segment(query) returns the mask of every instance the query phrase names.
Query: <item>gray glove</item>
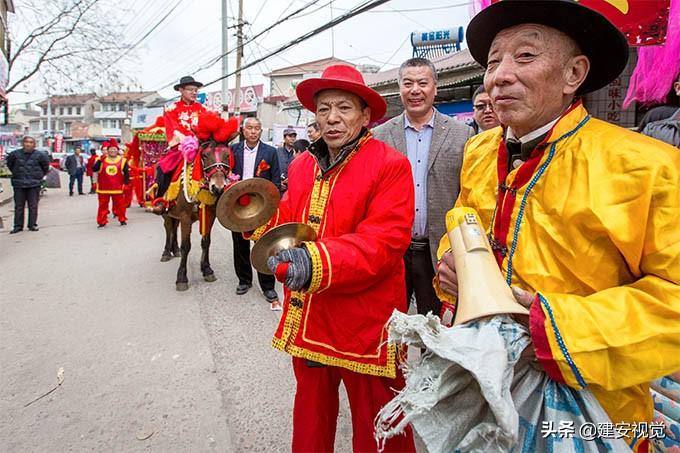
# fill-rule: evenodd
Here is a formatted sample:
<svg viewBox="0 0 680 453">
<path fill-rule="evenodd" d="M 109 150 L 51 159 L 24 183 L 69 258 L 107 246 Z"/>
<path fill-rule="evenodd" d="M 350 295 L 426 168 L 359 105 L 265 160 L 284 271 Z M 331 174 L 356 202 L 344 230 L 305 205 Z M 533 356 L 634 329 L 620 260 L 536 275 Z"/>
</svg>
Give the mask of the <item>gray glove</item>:
<svg viewBox="0 0 680 453">
<path fill-rule="evenodd" d="M 298 291 L 308 286 L 311 280 L 312 270 L 312 265 L 311 258 L 308 251 L 305 248 L 299 247 L 283 250 L 276 255 L 268 258 L 267 263 L 268 267 L 275 275 L 280 280 L 291 290 Z M 284 277 L 277 272 L 277 269 L 281 263 L 289 263 Z"/>
</svg>

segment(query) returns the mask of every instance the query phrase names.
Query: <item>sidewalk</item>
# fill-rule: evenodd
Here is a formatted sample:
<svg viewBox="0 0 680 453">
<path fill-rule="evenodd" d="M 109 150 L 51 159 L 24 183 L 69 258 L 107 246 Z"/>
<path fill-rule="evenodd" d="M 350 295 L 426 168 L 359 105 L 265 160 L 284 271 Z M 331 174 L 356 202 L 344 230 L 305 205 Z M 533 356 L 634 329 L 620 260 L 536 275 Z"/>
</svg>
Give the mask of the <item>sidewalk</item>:
<svg viewBox="0 0 680 453">
<path fill-rule="evenodd" d="M 0 183 L 2 190 L 0 193 L 0 206 L 4 206 L 4 205 L 13 201 L 13 188 L 11 184 L 11 178 L 0 178 Z M 4 224 L 2 216 L 0 216 L 0 230 L 4 229 Z"/>
<path fill-rule="evenodd" d="M 0 191 L 0 207 L 12 201 L 13 197 L 13 189 L 11 183 L 11 178 L 0 178 L 0 184 L 2 187 L 2 191 Z"/>
</svg>

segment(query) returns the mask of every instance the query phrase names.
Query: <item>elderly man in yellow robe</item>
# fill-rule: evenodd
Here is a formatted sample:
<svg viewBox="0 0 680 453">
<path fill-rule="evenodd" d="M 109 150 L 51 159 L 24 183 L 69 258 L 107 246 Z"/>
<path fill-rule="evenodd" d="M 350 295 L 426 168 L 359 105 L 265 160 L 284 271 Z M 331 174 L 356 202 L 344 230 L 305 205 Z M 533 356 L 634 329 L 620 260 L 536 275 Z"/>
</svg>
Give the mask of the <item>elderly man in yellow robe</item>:
<svg viewBox="0 0 680 453">
<path fill-rule="evenodd" d="M 652 420 L 653 408 L 648 382 L 680 369 L 680 154 L 675 148 L 589 116 L 579 97 L 603 87 L 617 77 L 627 63 L 628 47 L 624 37 L 603 15 L 569 0 L 500 0 L 473 17 L 467 31 L 468 46 L 474 59 L 486 68 L 484 82 L 502 126 L 482 133 L 467 142 L 461 176 L 461 191 L 456 205 L 475 208 L 486 226 L 497 262 L 519 301 L 530 308 L 529 327 L 536 361 L 552 379 L 578 389 L 589 387 L 615 425 L 629 427 L 623 434 L 634 451 L 649 451 L 643 427 Z M 457 280 L 454 261 L 445 235 L 439 249 L 440 262 L 434 284 L 440 297 L 455 303 Z"/>
</svg>

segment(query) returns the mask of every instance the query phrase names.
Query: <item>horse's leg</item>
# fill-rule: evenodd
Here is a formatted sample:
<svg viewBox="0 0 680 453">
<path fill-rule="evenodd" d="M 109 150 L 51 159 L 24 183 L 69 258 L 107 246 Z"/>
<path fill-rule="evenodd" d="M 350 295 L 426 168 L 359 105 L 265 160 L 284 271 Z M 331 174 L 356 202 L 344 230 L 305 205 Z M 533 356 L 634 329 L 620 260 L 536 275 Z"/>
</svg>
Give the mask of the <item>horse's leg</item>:
<svg viewBox="0 0 680 453">
<path fill-rule="evenodd" d="M 181 244 L 180 248 L 181 254 L 181 259 L 177 274 L 176 287 L 176 291 L 185 291 L 188 289 L 187 266 L 187 261 L 191 246 L 190 239 L 192 222 L 191 221 L 191 214 L 185 210 L 182 214 L 179 222 L 181 234 Z"/>
<path fill-rule="evenodd" d="M 178 239 L 177 234 L 179 226 L 179 219 L 172 219 L 172 225 L 171 248 L 172 256 L 176 257 L 180 256 L 180 251 L 178 243 Z"/>
<path fill-rule="evenodd" d="M 217 281 L 209 261 L 209 250 L 211 242 L 211 232 L 215 217 L 215 205 L 206 207 L 207 214 L 205 234 L 202 236 L 201 245 L 202 249 L 201 264 L 201 269 L 205 282 L 212 282 Z"/>
<path fill-rule="evenodd" d="M 171 241 L 173 237 L 176 237 L 176 233 L 173 232 L 173 219 L 166 215 L 163 215 L 163 219 L 166 236 L 164 250 L 161 257 L 160 262 L 166 262 L 172 259 L 172 243 Z"/>
</svg>

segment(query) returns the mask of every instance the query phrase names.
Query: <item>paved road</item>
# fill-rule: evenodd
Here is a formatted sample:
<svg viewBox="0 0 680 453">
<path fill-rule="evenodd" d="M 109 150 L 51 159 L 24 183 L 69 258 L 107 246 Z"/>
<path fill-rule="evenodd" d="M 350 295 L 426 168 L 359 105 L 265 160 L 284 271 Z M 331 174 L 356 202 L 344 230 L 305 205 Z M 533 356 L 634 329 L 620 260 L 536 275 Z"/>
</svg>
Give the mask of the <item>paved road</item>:
<svg viewBox="0 0 680 453">
<path fill-rule="evenodd" d="M 0 451 L 250 451 L 289 452 L 294 384 L 289 357 L 269 347 L 271 336 L 280 315 L 270 311 L 259 290 L 252 289 L 246 296 L 235 296 L 230 234 L 219 225 L 214 231 L 211 261 L 219 281 L 204 283 L 199 270 L 200 240 L 195 231 L 189 271 L 190 290 L 179 294 L 174 288 L 177 260 L 159 263 L 163 240 L 161 220 L 136 208 L 129 209 L 129 225 L 121 228 L 115 221 L 103 230 L 95 228 L 96 195 L 68 197 L 64 188 L 51 190 L 40 203 L 39 231 L 9 235 L 12 203 L 0 208 L 5 227 L 0 233 Z M 342 407 L 336 443 L 338 452 L 351 451 L 348 409 Z M 64 368 L 64 383 L 51 394 L 24 408 L 29 402 L 56 386 L 58 369 Z"/>
</svg>

